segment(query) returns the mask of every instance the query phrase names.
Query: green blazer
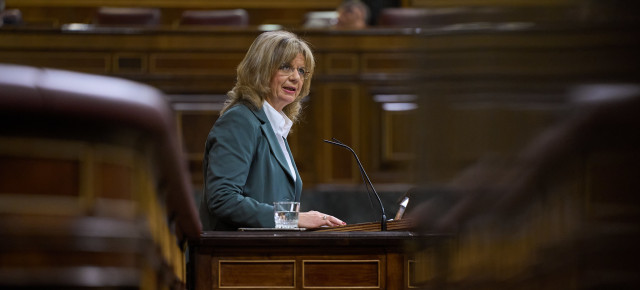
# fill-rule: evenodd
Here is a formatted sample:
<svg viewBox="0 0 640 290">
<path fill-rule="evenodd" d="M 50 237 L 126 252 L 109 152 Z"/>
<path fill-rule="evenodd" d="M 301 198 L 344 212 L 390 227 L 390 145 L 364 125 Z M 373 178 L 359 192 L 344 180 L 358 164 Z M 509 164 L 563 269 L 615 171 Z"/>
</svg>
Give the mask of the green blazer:
<svg viewBox="0 0 640 290">
<path fill-rule="evenodd" d="M 302 187 L 302 182 L 286 139 L 285 143 L 297 177 L 295 182 L 290 174 L 286 159 L 279 145 L 271 125 L 263 109 L 255 111 L 240 103 L 227 110 L 216 122 L 208 135 L 203 162 L 204 178 L 204 191 L 200 205 L 199 213 L 204 230 L 236 230 L 241 227 L 258 227 L 271 228 L 275 227 L 273 207 L 274 201 L 299 201 Z"/>
</svg>

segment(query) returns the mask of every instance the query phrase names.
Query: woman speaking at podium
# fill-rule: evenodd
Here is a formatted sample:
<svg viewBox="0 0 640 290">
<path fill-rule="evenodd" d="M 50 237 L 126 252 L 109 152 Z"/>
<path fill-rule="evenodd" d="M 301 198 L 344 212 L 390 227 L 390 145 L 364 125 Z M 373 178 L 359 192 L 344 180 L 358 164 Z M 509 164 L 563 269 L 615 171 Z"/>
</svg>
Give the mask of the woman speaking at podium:
<svg viewBox="0 0 640 290">
<path fill-rule="evenodd" d="M 302 182 L 286 140 L 290 128 L 298 118 L 301 110 L 301 99 L 309 93 L 315 62 L 311 50 L 306 42 L 293 33 L 282 31 L 263 32 L 256 38 L 238 67 L 236 84 L 227 94 L 228 98 L 218 119 L 209 133 L 207 138 L 203 163 L 204 175 L 204 193 L 200 208 L 200 216 L 204 230 L 236 230 L 240 228 L 271 228 L 275 227 L 273 201 L 299 201 L 302 188 Z M 300 212 L 298 226 L 302 228 L 315 228 L 323 226 L 336 226 L 346 224 L 335 217 L 315 211 Z"/>
</svg>

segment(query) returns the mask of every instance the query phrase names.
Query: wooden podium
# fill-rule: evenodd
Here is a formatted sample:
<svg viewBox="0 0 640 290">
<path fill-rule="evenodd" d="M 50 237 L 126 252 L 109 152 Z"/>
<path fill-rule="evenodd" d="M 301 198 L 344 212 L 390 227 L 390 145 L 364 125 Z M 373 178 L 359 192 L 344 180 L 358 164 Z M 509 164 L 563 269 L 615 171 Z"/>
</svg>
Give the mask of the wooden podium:
<svg viewBox="0 0 640 290">
<path fill-rule="evenodd" d="M 191 244 L 190 281 L 194 282 L 193 289 L 245 289 L 249 288 L 272 289 L 405 289 L 414 288 L 414 274 L 416 262 L 408 249 L 408 245 L 415 244 L 423 245 L 443 237 L 419 235 L 408 231 L 379 231 L 380 223 L 365 223 L 355 225 L 312 231 L 263 230 L 228 232 L 204 232 L 199 240 Z M 404 221 L 389 222 L 388 228 L 400 228 Z"/>
</svg>

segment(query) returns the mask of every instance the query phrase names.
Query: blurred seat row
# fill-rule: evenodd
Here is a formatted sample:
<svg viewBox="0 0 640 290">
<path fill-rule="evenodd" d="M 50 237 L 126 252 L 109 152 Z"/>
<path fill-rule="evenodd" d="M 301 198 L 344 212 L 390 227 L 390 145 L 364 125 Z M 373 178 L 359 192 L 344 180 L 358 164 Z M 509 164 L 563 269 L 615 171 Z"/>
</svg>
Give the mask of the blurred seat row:
<svg viewBox="0 0 640 290">
<path fill-rule="evenodd" d="M 543 9 L 494 7 L 452 7 L 430 8 L 395 7 L 382 9 L 377 20 L 377 26 L 388 27 L 416 27 L 436 25 L 446 25 L 473 22 L 517 21 L 538 20 L 549 21 L 565 19 L 576 11 L 544 8 Z M 167 22 L 162 19 L 162 9 L 155 7 L 99 7 L 88 20 L 92 24 L 110 26 L 158 26 Z M 172 23 L 178 26 L 201 25 L 216 26 L 248 26 L 250 22 L 250 16 L 246 9 L 220 9 L 216 10 L 186 10 Z M 325 28 L 335 25 L 339 14 L 335 11 L 308 11 L 301 19 L 302 25 L 307 28 Z M 22 24 L 22 15 L 19 9 L 11 9 L 1 13 L 5 24 Z"/>
<path fill-rule="evenodd" d="M 378 21 L 380 26 L 395 27 L 418 27 L 427 25 L 450 24 L 463 22 L 489 20 L 513 20 L 511 19 L 497 19 L 496 16 L 506 15 L 514 15 L 513 11 L 504 11 L 504 9 L 486 8 L 472 8 L 468 7 L 436 9 L 416 8 L 408 8 L 386 8 L 381 11 Z M 162 14 L 160 8 L 118 7 L 101 7 L 97 11 L 92 24 L 103 25 L 124 25 L 153 26 L 160 25 Z M 210 25 L 249 26 L 249 13 L 244 9 L 230 9 L 228 10 L 184 10 L 176 25 Z M 313 11 L 305 14 L 303 26 L 310 28 L 323 28 L 333 26 L 337 21 L 338 15 L 337 11 Z"/>
<path fill-rule="evenodd" d="M 637 16 L 629 12 L 620 14 L 618 10 L 614 13 L 594 5 L 562 6 L 553 7 L 541 5 L 532 7 L 498 6 L 469 6 L 429 8 L 421 7 L 390 7 L 382 9 L 377 18 L 377 26 L 384 27 L 421 27 L 451 25 L 470 23 L 526 22 L 537 23 L 565 23 L 569 21 L 629 22 L 638 23 Z M 162 19 L 162 9 L 155 7 L 99 7 L 90 17 L 88 21 L 95 25 L 116 26 L 157 26 L 168 23 Z M 238 26 L 242 27 L 250 25 L 250 15 L 246 9 L 223 9 L 221 10 L 185 10 L 171 23 L 177 26 L 201 25 L 216 26 Z M 309 11 L 301 17 L 301 26 L 308 28 L 324 28 L 331 27 L 337 23 L 338 11 Z M 22 15 L 19 9 L 9 9 L 0 13 L 4 25 L 19 24 L 23 23 Z M 615 20 L 609 16 L 616 15 Z"/>
<path fill-rule="evenodd" d="M 118 7 L 100 7 L 97 11 L 92 24 L 103 25 L 126 25 L 155 26 L 161 24 L 161 10 L 158 8 Z M 230 9 L 228 10 L 187 10 L 183 12 L 177 24 L 182 25 L 215 25 L 246 26 L 249 24 L 249 16 L 246 10 L 242 9 Z"/>
</svg>

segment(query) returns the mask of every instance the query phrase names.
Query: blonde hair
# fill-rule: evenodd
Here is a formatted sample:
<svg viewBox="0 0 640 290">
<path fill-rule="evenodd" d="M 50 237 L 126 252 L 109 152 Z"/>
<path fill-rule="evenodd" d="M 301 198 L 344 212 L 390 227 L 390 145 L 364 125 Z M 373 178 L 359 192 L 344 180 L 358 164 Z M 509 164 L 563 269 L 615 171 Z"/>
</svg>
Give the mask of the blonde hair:
<svg viewBox="0 0 640 290">
<path fill-rule="evenodd" d="M 301 91 L 296 100 L 284 107 L 283 112 L 295 123 L 298 119 L 301 109 L 301 99 L 309 94 L 311 80 L 315 66 L 315 61 L 309 45 L 303 40 L 293 33 L 285 31 L 269 31 L 261 34 L 254 40 L 244 58 L 237 67 L 237 79 L 234 88 L 227 93 L 228 98 L 225 102 L 221 114 L 231 107 L 239 103 L 243 103 L 256 110 L 262 107 L 264 101 L 272 94 L 270 86 L 271 79 L 282 64 L 289 63 L 300 53 L 305 58 L 305 68 L 308 73 L 305 77 Z"/>
</svg>

